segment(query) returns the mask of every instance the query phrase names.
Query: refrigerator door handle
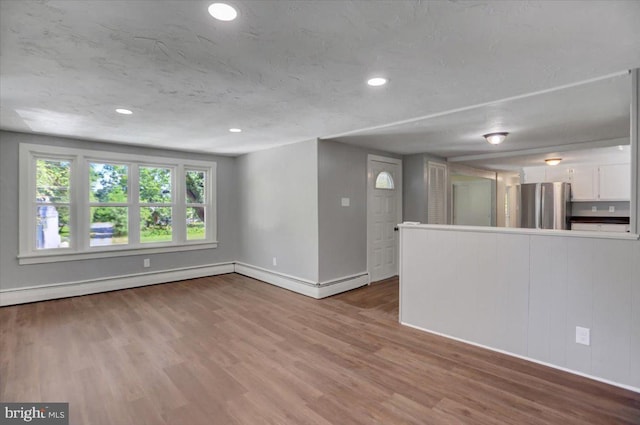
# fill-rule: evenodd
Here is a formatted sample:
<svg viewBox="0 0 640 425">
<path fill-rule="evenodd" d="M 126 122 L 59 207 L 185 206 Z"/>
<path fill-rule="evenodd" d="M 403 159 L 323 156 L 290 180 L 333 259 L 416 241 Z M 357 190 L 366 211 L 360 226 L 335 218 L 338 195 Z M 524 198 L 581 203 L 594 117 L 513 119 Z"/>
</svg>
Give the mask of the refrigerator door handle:
<svg viewBox="0 0 640 425">
<path fill-rule="evenodd" d="M 541 205 L 540 218 L 540 222 L 538 226 L 538 228 L 545 228 L 545 196 L 546 188 L 544 184 L 542 184 L 541 187 Z"/>
</svg>

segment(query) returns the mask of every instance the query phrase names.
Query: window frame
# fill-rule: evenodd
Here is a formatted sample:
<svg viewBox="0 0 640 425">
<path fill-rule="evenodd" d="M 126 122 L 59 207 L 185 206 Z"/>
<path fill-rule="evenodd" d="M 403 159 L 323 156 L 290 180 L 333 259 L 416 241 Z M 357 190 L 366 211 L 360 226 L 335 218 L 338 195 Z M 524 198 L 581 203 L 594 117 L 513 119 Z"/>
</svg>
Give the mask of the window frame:
<svg viewBox="0 0 640 425">
<path fill-rule="evenodd" d="M 34 144 L 22 143 L 19 152 L 19 251 L 18 256 L 19 264 L 31 264 L 158 253 L 217 248 L 216 162 L 167 157 L 152 156 Z M 90 209 L 92 205 L 89 194 L 90 190 L 89 163 L 123 164 L 128 166 L 128 244 L 90 246 Z M 36 163 L 37 159 L 65 160 L 71 163 L 70 190 L 70 246 L 61 248 L 36 249 L 35 219 Z M 139 202 L 139 170 L 140 166 L 168 168 L 172 170 L 172 197 L 171 201 L 172 215 L 172 240 L 167 242 L 145 243 L 140 242 L 140 209 L 144 203 Z M 206 231 L 204 239 L 186 240 L 186 208 L 184 183 L 186 170 L 204 170 L 206 174 L 205 193 L 205 225 Z"/>
</svg>

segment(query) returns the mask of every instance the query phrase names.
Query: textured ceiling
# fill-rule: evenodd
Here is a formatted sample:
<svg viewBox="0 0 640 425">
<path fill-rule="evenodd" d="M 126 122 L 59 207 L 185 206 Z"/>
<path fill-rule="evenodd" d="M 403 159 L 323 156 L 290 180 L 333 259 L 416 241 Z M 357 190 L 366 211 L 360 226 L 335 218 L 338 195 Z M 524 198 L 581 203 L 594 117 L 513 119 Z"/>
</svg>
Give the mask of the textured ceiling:
<svg viewBox="0 0 640 425">
<path fill-rule="evenodd" d="M 405 154 L 425 152 L 447 158 L 462 156 L 510 152 L 517 152 L 524 150 L 556 147 L 562 145 L 626 138 L 628 143 L 630 125 L 629 112 L 630 108 L 631 80 L 629 73 L 623 75 L 604 79 L 589 83 L 510 100 L 502 101 L 458 111 L 369 130 L 358 131 L 346 136 L 337 137 L 333 140 L 380 149 L 391 147 L 394 152 Z M 484 140 L 483 133 L 507 131 L 509 135 L 501 145 L 491 145 Z"/>
<path fill-rule="evenodd" d="M 210 1 L 58 1 L 0 0 L 0 127 L 6 129 L 233 155 L 274 146 L 343 133 L 542 90 L 640 66 L 640 1 L 535 2 L 497 1 L 228 1 L 238 9 L 239 18 L 232 22 L 217 22 L 206 13 Z M 364 83 L 371 75 L 383 75 L 391 79 L 386 87 L 370 88 Z M 399 152 L 392 139 L 381 145 L 373 137 L 370 143 L 362 140 L 356 143 Z M 462 141 L 455 154 L 475 153 L 474 143 Z M 134 115 L 124 116 L 113 113 L 118 106 L 134 110 Z M 229 134 L 229 127 L 242 127 L 243 133 Z M 418 147 L 429 152 L 429 144 Z"/>
</svg>

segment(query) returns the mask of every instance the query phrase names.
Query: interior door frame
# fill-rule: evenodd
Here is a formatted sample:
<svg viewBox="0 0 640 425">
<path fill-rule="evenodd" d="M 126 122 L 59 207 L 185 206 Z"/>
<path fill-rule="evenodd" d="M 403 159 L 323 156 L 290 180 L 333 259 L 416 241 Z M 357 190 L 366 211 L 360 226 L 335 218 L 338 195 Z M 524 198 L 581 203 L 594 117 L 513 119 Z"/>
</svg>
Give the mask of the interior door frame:
<svg viewBox="0 0 640 425">
<path fill-rule="evenodd" d="M 403 198 L 403 175 L 402 160 L 399 158 L 388 157 L 379 155 L 368 154 L 367 159 L 367 205 L 366 209 L 367 213 L 367 247 L 366 245 L 367 271 L 370 285 L 372 276 L 370 267 L 371 261 L 372 221 L 372 210 L 371 206 L 374 181 L 375 176 L 373 174 L 372 165 L 372 161 L 390 163 L 398 166 L 398 175 L 394 183 L 397 191 L 396 200 L 397 222 L 402 224 L 403 212 L 402 214 Z M 396 236 L 398 244 L 397 254 L 398 258 L 396 264 L 399 274 L 399 236 Z"/>
</svg>

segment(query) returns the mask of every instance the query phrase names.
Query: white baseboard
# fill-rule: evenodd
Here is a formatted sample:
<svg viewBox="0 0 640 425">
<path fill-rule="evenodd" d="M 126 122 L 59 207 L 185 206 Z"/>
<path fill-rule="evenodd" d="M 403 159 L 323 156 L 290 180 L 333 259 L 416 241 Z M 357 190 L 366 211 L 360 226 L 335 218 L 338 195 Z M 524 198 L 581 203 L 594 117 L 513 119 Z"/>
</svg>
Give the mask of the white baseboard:
<svg viewBox="0 0 640 425">
<path fill-rule="evenodd" d="M 363 286 L 369 284 L 369 277 L 367 272 L 319 283 L 246 264 L 229 262 L 225 263 L 174 269 L 118 276 L 54 284 L 0 290 L 0 306 L 4 306 L 63 298 L 164 283 L 234 272 L 247 276 L 317 299 L 323 298 Z"/>
<path fill-rule="evenodd" d="M 559 370 L 590 379 L 638 393 L 640 393 L 640 388 L 606 379 L 563 367 L 517 354 L 463 339 L 446 334 L 431 330 L 404 322 L 400 321 L 401 324 L 421 331 L 440 336 L 453 340 L 464 343 L 510 356 L 542 365 Z"/>
<path fill-rule="evenodd" d="M 314 298 L 319 299 L 323 298 L 363 286 L 367 285 L 369 281 L 368 273 L 364 272 L 359 274 L 321 283 L 316 283 L 309 280 L 295 277 L 259 267 L 243 263 L 236 262 L 234 272 L 257 279 L 294 292 Z"/>
<path fill-rule="evenodd" d="M 236 262 L 235 265 L 235 272 L 264 282 L 308 296 L 315 298 L 317 298 L 317 289 L 315 284 L 308 280 L 287 275 L 255 266 L 249 265 L 244 263 Z"/>
<path fill-rule="evenodd" d="M 368 272 L 363 272 L 358 274 L 320 283 L 318 288 L 319 298 L 323 298 L 368 285 L 370 281 Z"/>
<path fill-rule="evenodd" d="M 12 289 L 0 290 L 0 306 L 4 306 L 90 294 L 109 291 L 190 279 L 234 272 L 234 263 L 223 263 L 150 272 L 79 281 Z"/>
</svg>

